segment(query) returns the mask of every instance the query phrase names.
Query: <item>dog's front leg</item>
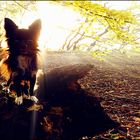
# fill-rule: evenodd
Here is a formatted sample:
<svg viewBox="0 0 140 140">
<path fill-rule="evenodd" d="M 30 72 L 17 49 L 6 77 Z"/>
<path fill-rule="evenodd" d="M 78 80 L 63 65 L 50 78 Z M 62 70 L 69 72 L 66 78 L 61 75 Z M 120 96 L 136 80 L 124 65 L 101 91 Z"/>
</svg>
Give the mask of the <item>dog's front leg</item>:
<svg viewBox="0 0 140 140">
<path fill-rule="evenodd" d="M 36 96 L 35 98 L 33 91 L 34 93 L 34 88 L 36 80 L 36 73 L 32 74 L 30 81 L 30 99 L 36 103 L 38 102 L 38 100 Z"/>
<path fill-rule="evenodd" d="M 17 105 L 21 105 L 23 102 L 23 98 L 21 94 L 22 92 L 22 87 L 20 82 L 22 81 L 19 81 L 15 83 L 15 86 L 16 90 L 15 88 L 17 95 L 16 99 L 15 97 L 15 102 Z"/>
<path fill-rule="evenodd" d="M 14 76 L 16 75 L 13 76 L 13 81 L 15 86 L 15 90 L 17 94 L 17 97 L 15 98 L 15 102 L 17 105 L 21 105 L 23 102 L 22 91 L 21 78 L 19 75 Z"/>
<path fill-rule="evenodd" d="M 23 103 L 23 99 L 22 94 L 21 96 L 17 96 L 15 99 L 15 103 L 18 105 L 21 105 Z"/>
</svg>

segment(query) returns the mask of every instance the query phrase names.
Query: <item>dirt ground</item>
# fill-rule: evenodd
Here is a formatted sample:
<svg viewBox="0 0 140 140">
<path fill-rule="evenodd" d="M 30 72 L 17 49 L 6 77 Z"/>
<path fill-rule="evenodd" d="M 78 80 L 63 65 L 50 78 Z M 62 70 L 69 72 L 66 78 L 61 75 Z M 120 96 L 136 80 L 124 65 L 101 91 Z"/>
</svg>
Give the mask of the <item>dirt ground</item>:
<svg viewBox="0 0 140 140">
<path fill-rule="evenodd" d="M 104 57 L 104 61 L 99 63 L 94 63 L 95 68 L 90 71 L 84 78 L 80 80 L 80 82 L 83 88 L 88 91 L 92 95 L 100 98 L 101 104 L 101 105 L 109 116 L 114 120 L 115 120 L 121 124 L 121 128 L 117 129 L 113 129 L 108 131 L 102 135 L 96 136 L 92 139 L 97 139 L 101 136 L 101 139 L 132 139 L 139 140 L 140 138 L 140 68 L 140 55 L 137 53 L 133 53 L 123 54 L 116 52 L 115 52 L 107 56 Z"/>
<path fill-rule="evenodd" d="M 40 101 L 35 107 L 30 101 L 25 101 L 23 106 L 16 106 L 14 103 L 13 98 L 8 99 L 8 103 L 2 102 L 5 96 L 1 94 L 0 115 L 0 137 L 4 139 L 19 139 L 21 134 L 23 139 L 46 140 L 98 140 L 102 139 L 107 140 L 132 140 L 140 140 L 140 89 L 140 55 L 137 53 L 133 53 L 133 55 L 123 54 L 116 52 L 103 57 L 103 60 L 101 61 L 88 55 L 76 53 L 63 53 L 49 52 L 43 59 L 42 72 L 39 73 L 37 83 L 39 88 L 35 91 Z M 23 130 L 26 134 L 22 135 Z M 36 122 L 30 125 L 34 120 Z M 30 137 L 28 136 L 30 131 Z"/>
</svg>

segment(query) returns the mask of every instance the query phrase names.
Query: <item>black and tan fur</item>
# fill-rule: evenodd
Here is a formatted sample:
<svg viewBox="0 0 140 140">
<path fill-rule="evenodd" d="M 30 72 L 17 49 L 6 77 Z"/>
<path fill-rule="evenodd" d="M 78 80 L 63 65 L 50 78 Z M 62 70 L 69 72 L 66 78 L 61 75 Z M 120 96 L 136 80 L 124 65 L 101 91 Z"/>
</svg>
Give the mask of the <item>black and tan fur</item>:
<svg viewBox="0 0 140 140">
<path fill-rule="evenodd" d="M 30 25 L 28 29 L 19 29 L 17 25 L 11 20 L 9 18 L 5 18 L 4 29 L 5 27 L 7 41 L 8 47 L 8 57 L 6 58 L 5 59 L 2 65 L 6 67 L 7 65 L 8 73 L 4 72 L 2 73 L 3 75 L 1 76 L 9 76 L 7 84 L 10 85 L 11 83 L 14 84 L 15 90 L 15 91 L 17 94 L 17 98 L 15 99 L 15 103 L 20 104 L 24 103 L 23 102 L 23 98 L 22 96 L 23 92 L 22 88 L 23 89 L 22 81 L 29 81 L 29 87 L 30 99 L 36 102 L 37 102 L 38 99 L 33 95 L 34 86 L 36 81 L 36 74 L 38 69 L 37 66 L 37 61 L 38 45 L 37 41 L 38 39 L 41 27 L 41 21 L 39 20 L 37 20 Z"/>
</svg>

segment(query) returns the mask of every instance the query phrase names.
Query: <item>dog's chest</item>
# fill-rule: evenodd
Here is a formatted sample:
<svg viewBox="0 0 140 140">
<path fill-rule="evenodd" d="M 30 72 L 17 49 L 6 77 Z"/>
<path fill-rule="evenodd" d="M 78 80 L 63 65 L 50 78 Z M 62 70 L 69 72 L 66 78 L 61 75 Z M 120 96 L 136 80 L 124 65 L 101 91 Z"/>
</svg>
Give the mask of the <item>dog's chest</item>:
<svg viewBox="0 0 140 140">
<path fill-rule="evenodd" d="M 18 65 L 20 69 L 25 69 L 23 70 L 27 69 L 27 70 L 31 67 L 33 58 L 32 56 L 20 55 L 19 55 L 17 59 L 18 61 Z"/>
</svg>

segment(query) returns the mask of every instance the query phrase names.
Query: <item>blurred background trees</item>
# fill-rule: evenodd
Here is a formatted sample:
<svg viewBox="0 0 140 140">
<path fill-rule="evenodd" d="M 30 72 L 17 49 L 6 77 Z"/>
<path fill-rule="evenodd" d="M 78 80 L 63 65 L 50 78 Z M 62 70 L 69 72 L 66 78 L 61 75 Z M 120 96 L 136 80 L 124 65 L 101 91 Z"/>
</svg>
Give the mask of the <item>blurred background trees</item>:
<svg viewBox="0 0 140 140">
<path fill-rule="evenodd" d="M 61 44 L 57 50 L 62 51 L 84 51 L 96 53 L 101 52 L 105 53 L 111 51 L 115 49 L 120 49 L 139 48 L 139 33 L 140 29 L 139 24 L 139 19 L 140 14 L 139 5 L 135 2 L 125 10 L 116 10 L 107 5 L 110 2 L 105 2 L 100 4 L 100 2 L 97 3 L 93 1 L 47 1 L 42 4 L 46 5 L 49 4 L 64 7 L 68 9 L 72 9 L 73 10 L 80 15 L 80 19 L 77 19 L 77 25 L 70 29 L 68 27 L 69 33 L 64 37 L 64 41 Z M 38 5 L 39 1 L 0 1 L 0 15 L 1 13 L 0 22 L 0 37 L 2 41 L 4 32 L 3 25 L 3 21 L 6 16 L 14 20 L 18 24 L 22 24 L 23 18 L 22 18 L 26 13 L 35 15 L 35 17 L 39 17 L 39 12 Z M 45 15 L 46 14 L 52 18 L 50 13 L 47 12 L 48 9 L 46 7 L 46 12 L 42 13 Z M 43 42 L 46 43 L 45 46 L 47 46 L 47 42 L 44 38 Z M 57 24 L 56 22 L 51 24 Z M 62 18 L 65 20 L 65 17 Z M 52 41 L 55 42 L 55 39 Z M 47 27 L 47 22 L 46 25 Z M 46 35 L 47 37 L 47 32 Z"/>
</svg>

